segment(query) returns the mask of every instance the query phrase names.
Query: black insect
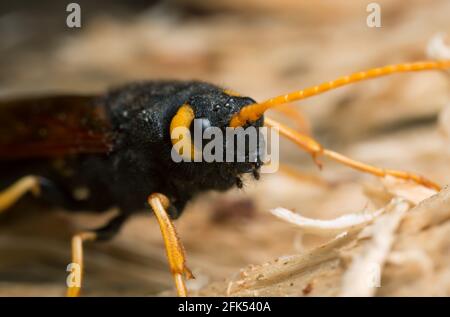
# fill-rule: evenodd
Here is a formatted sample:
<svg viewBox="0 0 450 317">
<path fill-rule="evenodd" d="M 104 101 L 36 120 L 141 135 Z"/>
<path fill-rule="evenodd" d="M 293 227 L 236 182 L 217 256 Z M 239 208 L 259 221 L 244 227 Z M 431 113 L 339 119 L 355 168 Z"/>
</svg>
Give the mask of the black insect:
<svg viewBox="0 0 450 317">
<path fill-rule="evenodd" d="M 435 184 L 417 175 L 398 171 L 385 170 L 348 159 L 341 155 L 323 148 L 315 140 L 262 115 L 266 110 L 281 104 L 305 98 L 353 82 L 397 72 L 449 68 L 450 61 L 403 64 L 369 70 L 259 103 L 248 97 L 241 96 L 211 84 L 194 81 L 152 81 L 129 84 L 109 92 L 102 96 L 60 96 L 7 100 L 0 103 L 0 184 L 3 190 L 0 194 L 0 212 L 5 210 L 21 197 L 34 199 L 72 211 L 88 210 L 102 212 L 115 205 L 121 212 L 103 227 L 93 231 L 80 233 L 73 238 L 73 260 L 82 270 L 82 242 L 90 240 L 104 240 L 112 237 L 131 214 L 148 209 L 149 203 L 155 213 L 163 234 L 169 261 L 179 295 L 187 295 L 182 274 L 191 275 L 185 264 L 183 249 L 170 219 L 178 218 L 183 211 L 187 202 L 200 193 L 209 190 L 223 191 L 242 184 L 241 178 L 243 174 L 250 173 L 258 180 L 261 160 L 239 162 L 175 162 L 171 157 L 174 141 L 171 135 L 172 128 L 181 126 L 192 128 L 193 119 L 200 119 L 204 129 L 214 126 L 224 130 L 228 127 L 261 127 L 265 124 L 278 129 L 281 134 L 294 141 L 314 157 L 327 156 L 357 169 L 379 176 L 390 174 L 397 177 L 412 180 L 430 187 L 439 188 Z M 78 295 L 82 281 L 78 277 L 69 288 L 68 295 Z"/>
</svg>

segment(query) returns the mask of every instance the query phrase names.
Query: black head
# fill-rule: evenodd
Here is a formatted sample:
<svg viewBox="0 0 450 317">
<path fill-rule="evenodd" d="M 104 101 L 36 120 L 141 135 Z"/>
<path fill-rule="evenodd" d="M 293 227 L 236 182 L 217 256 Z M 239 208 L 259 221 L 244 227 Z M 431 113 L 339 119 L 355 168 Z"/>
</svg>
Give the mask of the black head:
<svg viewBox="0 0 450 317">
<path fill-rule="evenodd" d="M 251 173 L 255 178 L 259 178 L 259 171 L 261 163 L 260 145 L 263 140 L 259 130 L 263 123 L 263 118 L 244 126 L 245 131 L 253 130 L 257 135 L 259 143 L 250 145 L 248 136 L 243 138 L 230 133 L 234 130 L 229 127 L 231 118 L 244 107 L 256 102 L 248 97 L 240 96 L 213 85 L 205 84 L 199 84 L 198 89 L 194 89 L 183 105 L 192 109 L 193 121 L 189 124 L 190 138 L 198 154 L 196 163 L 190 153 L 191 161 L 173 162 L 172 166 L 177 172 L 179 182 L 203 190 L 208 189 L 225 190 L 235 185 L 242 188 L 242 174 Z M 212 151 L 207 151 L 208 143 L 211 150 L 212 140 L 221 144 L 221 149 L 216 146 Z M 222 135 L 222 140 L 216 138 L 216 133 L 220 131 Z M 214 153 L 214 160 L 204 156 Z M 201 144 L 197 141 L 201 140 Z M 241 146 L 237 145 L 241 142 Z M 228 153 L 231 149 L 232 153 Z"/>
</svg>

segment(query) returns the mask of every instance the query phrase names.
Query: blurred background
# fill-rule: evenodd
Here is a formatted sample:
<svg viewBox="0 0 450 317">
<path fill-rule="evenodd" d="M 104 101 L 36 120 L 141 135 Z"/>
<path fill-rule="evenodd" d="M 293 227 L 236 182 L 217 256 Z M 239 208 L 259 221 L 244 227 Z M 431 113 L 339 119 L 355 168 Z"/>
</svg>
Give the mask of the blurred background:
<svg viewBox="0 0 450 317">
<path fill-rule="evenodd" d="M 258 100 L 262 100 L 353 72 L 387 64 L 426 59 L 426 44 L 438 33 L 450 34 L 450 0 L 375 1 L 381 6 L 381 28 L 367 27 L 367 5 L 373 1 L 286 0 L 266 1 L 249 0 L 91 1 L 77 1 L 81 8 L 81 28 L 67 28 L 66 23 L 68 1 L 0 2 L 0 98 L 61 92 L 101 93 L 109 87 L 130 81 L 148 79 L 197 79 L 221 85 Z M 281 161 L 286 165 L 279 174 L 264 175 L 260 182 L 247 181 L 244 188 L 223 194 L 207 193 L 192 202 L 177 224 L 188 255 L 188 264 L 198 278 L 188 286 L 194 291 L 228 278 L 249 264 L 260 264 L 280 256 L 304 252 L 324 240 L 306 235 L 269 214 L 268 209 L 282 206 L 312 217 L 324 219 L 373 207 L 364 193 L 365 186 L 378 183 L 376 179 L 325 160 L 323 172 L 318 170 L 307 155 L 288 142 L 281 142 Z M 450 183 L 449 157 L 450 93 L 448 76 L 440 71 L 393 76 L 350 86 L 298 104 L 298 108 L 307 119 L 313 133 L 324 145 L 357 159 L 385 167 L 416 171 L 442 184 Z M 36 211 L 31 207 L 0 216 L 0 295 L 63 296 L 66 275 L 65 268 L 70 261 L 70 237 L 74 232 L 102 224 L 109 216 L 67 215 L 61 211 Z M 171 294 L 172 284 L 158 227 L 150 211 L 130 220 L 114 241 L 86 246 L 85 295 L 146 295 Z M 272 116 L 294 127 L 297 121 L 274 112 Z M 409 285 L 410 295 L 420 294 L 420 289 Z M 380 290 L 380 295 L 393 295 L 387 291 Z"/>
</svg>

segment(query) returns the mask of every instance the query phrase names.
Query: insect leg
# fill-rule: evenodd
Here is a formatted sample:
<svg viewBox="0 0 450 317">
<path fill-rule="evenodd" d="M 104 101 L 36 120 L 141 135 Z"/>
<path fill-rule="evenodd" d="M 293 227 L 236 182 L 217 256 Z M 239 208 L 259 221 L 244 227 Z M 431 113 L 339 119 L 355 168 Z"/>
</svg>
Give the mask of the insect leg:
<svg viewBox="0 0 450 317">
<path fill-rule="evenodd" d="M 332 186 L 332 184 L 328 182 L 319 176 L 302 172 L 291 166 L 284 164 L 280 163 L 279 167 L 279 171 L 285 175 L 300 182 L 304 183 L 308 183 L 317 186 L 327 188 Z"/>
<path fill-rule="evenodd" d="M 83 272 L 84 268 L 83 265 L 83 246 L 84 242 L 89 241 L 96 241 L 97 237 L 96 233 L 92 231 L 82 232 L 77 234 L 72 237 L 71 248 L 72 246 L 72 264 L 77 264 L 78 275 L 78 279 L 75 283 L 75 285 L 68 285 L 66 296 L 68 297 L 78 297 L 80 294 L 83 276 Z"/>
<path fill-rule="evenodd" d="M 295 143 L 311 154 L 316 163 L 320 165 L 317 161 L 317 157 L 322 155 L 355 169 L 367 173 L 372 174 L 379 177 L 383 177 L 388 175 L 405 180 L 410 180 L 422 185 L 433 189 L 440 190 L 440 186 L 437 184 L 419 175 L 412 173 L 403 171 L 380 168 L 354 160 L 334 151 L 324 148 L 315 140 L 308 136 L 298 132 L 272 119 L 265 117 L 265 123 L 267 126 L 277 128 L 281 134 Z"/>
<path fill-rule="evenodd" d="M 21 178 L 0 193 L 0 213 L 1 213 L 10 207 L 16 202 L 24 195 L 29 192 L 30 192 L 37 197 L 40 193 L 39 178 L 35 176 L 25 176 Z"/>
<path fill-rule="evenodd" d="M 100 228 L 93 231 L 88 231 L 79 233 L 73 236 L 71 244 L 72 250 L 72 263 L 77 265 L 79 280 L 73 285 L 68 286 L 66 295 L 69 297 L 76 297 L 80 295 L 82 283 L 84 267 L 83 256 L 83 246 L 84 242 L 91 241 L 105 241 L 110 239 L 116 235 L 125 221 L 129 215 L 121 213 L 113 218 L 104 226 Z"/>
<path fill-rule="evenodd" d="M 187 297 L 187 292 L 185 284 L 184 277 L 189 278 L 194 278 L 191 272 L 185 264 L 185 258 L 184 249 L 179 239 L 175 228 L 166 210 L 169 206 L 170 203 L 167 197 L 158 193 L 154 193 L 148 197 L 148 202 L 156 215 L 164 241 L 170 269 L 174 279 L 178 295 L 182 297 Z"/>
<path fill-rule="evenodd" d="M 309 121 L 301 111 L 295 105 L 291 104 L 283 104 L 273 108 L 272 110 L 276 111 L 285 116 L 295 121 L 298 127 L 301 132 L 307 135 L 311 135 L 311 125 Z"/>
</svg>

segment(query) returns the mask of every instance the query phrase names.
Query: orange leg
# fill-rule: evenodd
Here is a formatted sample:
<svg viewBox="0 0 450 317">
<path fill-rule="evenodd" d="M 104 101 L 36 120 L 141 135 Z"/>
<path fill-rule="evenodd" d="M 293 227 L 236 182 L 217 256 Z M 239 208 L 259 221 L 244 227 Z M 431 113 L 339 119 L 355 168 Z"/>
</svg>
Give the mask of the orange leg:
<svg viewBox="0 0 450 317">
<path fill-rule="evenodd" d="M 377 176 L 382 177 L 389 175 L 398 178 L 406 180 L 410 180 L 422 185 L 433 189 L 440 190 L 440 186 L 437 184 L 419 175 L 412 173 L 397 170 L 385 169 L 366 164 L 349 158 L 341 154 L 328 149 L 323 148 L 319 143 L 310 137 L 300 133 L 266 116 L 265 119 L 265 125 L 278 129 L 281 134 L 295 143 L 306 151 L 310 153 L 315 161 L 320 167 L 321 165 L 317 160 L 317 156 L 325 156 L 357 170 Z"/>
<path fill-rule="evenodd" d="M 184 277 L 189 278 L 193 278 L 193 275 L 186 265 L 184 249 L 179 239 L 175 228 L 166 210 L 169 206 L 169 199 L 165 196 L 159 193 L 155 193 L 149 196 L 148 201 L 156 216 L 160 227 L 166 250 L 170 269 L 174 279 L 178 296 L 183 297 L 187 297 L 187 292 Z"/>
<path fill-rule="evenodd" d="M 17 181 L 9 187 L 0 193 L 0 213 L 6 210 L 14 204 L 18 200 L 24 195 L 28 192 L 31 192 L 33 195 L 38 196 L 40 191 L 38 178 L 34 176 L 25 176 Z"/>
<path fill-rule="evenodd" d="M 304 115 L 295 105 L 291 104 L 283 104 L 272 109 L 292 119 L 296 123 L 298 127 L 301 132 L 307 135 L 311 135 L 311 125 L 309 121 Z"/>
<path fill-rule="evenodd" d="M 94 232 L 81 232 L 81 233 L 74 235 L 72 239 L 72 261 L 71 266 L 72 268 L 71 283 L 68 282 L 68 286 L 66 296 L 69 297 L 77 297 L 80 295 L 82 283 L 84 266 L 83 259 L 83 246 L 84 242 L 89 241 L 93 241 L 97 239 L 97 234 Z"/>
<path fill-rule="evenodd" d="M 72 262 L 68 265 L 67 269 L 70 273 L 66 280 L 67 284 L 67 297 L 77 297 L 80 295 L 82 284 L 84 270 L 83 251 L 83 246 L 85 242 L 92 241 L 106 241 L 114 237 L 119 231 L 122 225 L 128 217 L 124 214 L 119 213 L 118 215 L 110 219 L 104 226 L 91 231 L 82 232 L 73 236 L 71 244 L 72 246 Z"/>
<path fill-rule="evenodd" d="M 333 185 L 316 175 L 308 174 L 302 172 L 293 167 L 284 164 L 280 164 L 279 167 L 279 171 L 284 174 L 303 183 L 305 182 L 308 183 L 318 186 L 327 188 Z"/>
</svg>

